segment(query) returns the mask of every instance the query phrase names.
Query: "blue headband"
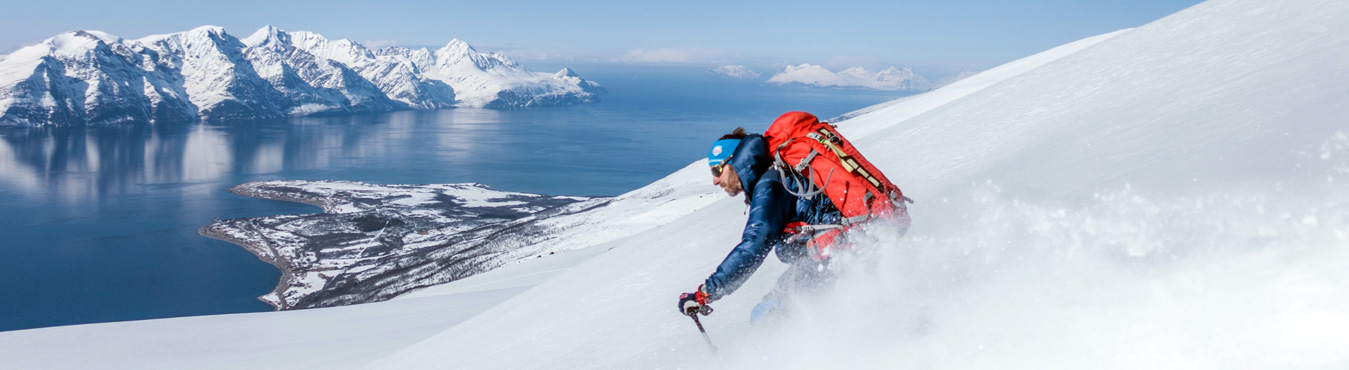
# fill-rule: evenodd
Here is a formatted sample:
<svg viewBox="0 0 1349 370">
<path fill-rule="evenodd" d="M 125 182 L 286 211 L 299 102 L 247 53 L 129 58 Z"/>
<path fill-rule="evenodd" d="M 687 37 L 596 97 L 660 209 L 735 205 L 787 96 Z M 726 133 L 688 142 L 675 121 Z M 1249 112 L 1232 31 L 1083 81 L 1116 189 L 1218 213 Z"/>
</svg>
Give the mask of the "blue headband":
<svg viewBox="0 0 1349 370">
<path fill-rule="evenodd" d="M 709 167 L 716 167 L 722 165 L 733 153 L 738 146 L 741 140 L 737 139 L 723 139 L 715 142 L 709 152 L 708 157 Z"/>
</svg>

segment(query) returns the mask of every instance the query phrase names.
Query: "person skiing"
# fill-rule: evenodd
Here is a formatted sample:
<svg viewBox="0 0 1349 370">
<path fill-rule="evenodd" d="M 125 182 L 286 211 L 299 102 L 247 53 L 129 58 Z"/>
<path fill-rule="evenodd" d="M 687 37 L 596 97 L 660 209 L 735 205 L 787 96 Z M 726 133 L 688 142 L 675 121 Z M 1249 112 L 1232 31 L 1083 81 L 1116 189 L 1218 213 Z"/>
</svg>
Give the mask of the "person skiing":
<svg viewBox="0 0 1349 370">
<path fill-rule="evenodd" d="M 827 266 L 828 260 L 813 258 L 807 247 L 810 232 L 790 234 L 783 231 L 789 224 L 824 225 L 840 223 L 840 212 L 825 194 L 817 192 L 812 195 L 804 191 L 809 186 L 806 180 L 784 175 L 781 169 L 774 166 L 764 136 L 756 134 L 747 134 L 742 127 L 714 142 L 708 156 L 714 184 L 733 197 L 743 192 L 749 209 L 748 218 L 741 240 L 708 278 L 694 292 L 681 294 L 678 302 L 679 312 L 689 315 L 711 313 L 708 304 L 734 292 L 761 266 L 770 251 L 775 250 L 778 258 L 791 267 L 778 279 L 777 285 L 751 313 L 751 322 L 758 322 L 766 314 L 775 310 L 783 296 L 816 289 L 825 285 L 833 278 Z M 798 195 L 811 195 L 804 198 Z"/>
</svg>

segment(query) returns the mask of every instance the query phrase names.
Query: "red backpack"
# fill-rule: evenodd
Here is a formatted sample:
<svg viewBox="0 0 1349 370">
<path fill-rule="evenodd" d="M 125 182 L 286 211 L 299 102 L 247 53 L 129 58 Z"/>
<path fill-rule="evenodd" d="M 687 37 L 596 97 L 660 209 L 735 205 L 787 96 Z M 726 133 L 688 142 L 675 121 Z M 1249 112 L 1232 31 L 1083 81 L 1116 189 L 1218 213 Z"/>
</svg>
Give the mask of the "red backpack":
<svg viewBox="0 0 1349 370">
<path fill-rule="evenodd" d="M 846 248 L 845 244 L 835 240 L 842 232 L 855 225 L 868 221 L 877 220 L 895 225 L 904 233 L 911 223 L 905 202 L 913 203 L 872 164 L 864 158 L 848 140 L 838 134 L 834 126 L 818 120 L 816 116 L 803 112 L 788 112 L 776 119 L 764 134 L 774 165 L 786 175 L 809 181 L 803 181 L 804 186 L 795 195 L 807 198 L 824 193 L 844 217 L 840 225 L 807 225 L 803 222 L 788 224 L 785 233 L 809 236 L 808 246 L 814 258 L 821 260 L 826 259 L 832 251 Z"/>
</svg>

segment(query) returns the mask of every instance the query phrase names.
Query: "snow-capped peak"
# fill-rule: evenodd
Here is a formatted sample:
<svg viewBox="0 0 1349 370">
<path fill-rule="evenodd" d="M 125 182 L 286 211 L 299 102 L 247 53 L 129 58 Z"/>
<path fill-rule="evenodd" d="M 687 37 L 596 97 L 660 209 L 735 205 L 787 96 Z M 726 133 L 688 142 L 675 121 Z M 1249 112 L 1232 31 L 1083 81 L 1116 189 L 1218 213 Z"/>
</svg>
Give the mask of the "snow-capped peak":
<svg viewBox="0 0 1349 370">
<path fill-rule="evenodd" d="M 446 43 L 447 44 L 440 49 L 443 50 L 447 50 L 451 52 L 464 53 L 477 53 L 476 49 L 467 43 L 457 38 L 453 38 L 453 39 Z"/>
<path fill-rule="evenodd" d="M 446 45 L 435 51 L 439 59 L 441 56 L 447 57 L 462 56 L 471 58 L 479 55 L 476 49 L 467 43 L 456 38 L 448 42 Z"/>
<path fill-rule="evenodd" d="M 91 30 L 73 31 L 74 36 L 93 38 L 109 44 L 118 43 L 122 42 L 122 38 L 101 31 Z"/>
<path fill-rule="evenodd" d="M 290 35 L 279 29 L 270 25 L 261 28 L 249 36 L 241 40 L 246 46 L 255 47 L 270 45 L 273 47 L 278 47 L 283 46 L 287 47 L 291 46 L 291 40 Z"/>
<path fill-rule="evenodd" d="M 219 36 L 228 34 L 222 26 L 206 25 L 205 26 L 201 26 L 188 31 L 186 32 L 189 34 L 202 34 L 212 36 Z"/>
<path fill-rule="evenodd" d="M 75 31 L 66 32 L 46 40 L 44 43 L 50 45 L 51 51 L 56 54 L 65 55 L 73 55 L 87 52 L 95 48 L 100 44 L 110 45 L 120 43 L 121 39 L 106 33 L 98 31 L 79 30 Z"/>
<path fill-rule="evenodd" d="M 295 46 L 317 56 L 339 62 L 354 67 L 366 63 L 375 58 L 374 53 L 362 45 L 357 44 L 345 39 L 337 40 L 330 40 L 319 34 L 306 31 L 297 31 L 290 33 Z"/>
<path fill-rule="evenodd" d="M 848 85 L 840 76 L 819 65 L 805 63 L 798 65 L 788 65 L 779 73 L 769 78 L 768 82 L 772 83 L 783 84 L 797 83 L 809 85 L 824 86 L 844 86 Z"/>
<path fill-rule="evenodd" d="M 480 70 L 491 70 L 501 67 L 516 67 L 513 61 L 503 58 L 496 54 L 485 54 L 479 52 L 467 43 L 455 38 L 434 53 L 439 68 L 444 69 L 457 69 L 470 68 Z"/>
<path fill-rule="evenodd" d="M 553 75 L 553 78 L 574 77 L 581 77 L 577 73 L 569 68 L 564 68 Z"/>
</svg>

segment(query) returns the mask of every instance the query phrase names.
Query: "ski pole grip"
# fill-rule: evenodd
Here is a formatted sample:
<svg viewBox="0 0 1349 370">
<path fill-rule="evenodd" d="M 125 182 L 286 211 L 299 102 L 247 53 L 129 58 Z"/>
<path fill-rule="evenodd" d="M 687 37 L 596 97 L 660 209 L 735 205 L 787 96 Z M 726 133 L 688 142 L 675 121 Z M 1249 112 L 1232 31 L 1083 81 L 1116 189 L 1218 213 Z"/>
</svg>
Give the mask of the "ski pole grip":
<svg viewBox="0 0 1349 370">
<path fill-rule="evenodd" d="M 705 316 L 709 315 L 714 311 L 711 307 L 707 305 L 702 305 L 696 308 L 691 308 L 685 311 L 684 314 L 692 317 L 698 315 L 696 314 L 701 314 Z"/>
</svg>

